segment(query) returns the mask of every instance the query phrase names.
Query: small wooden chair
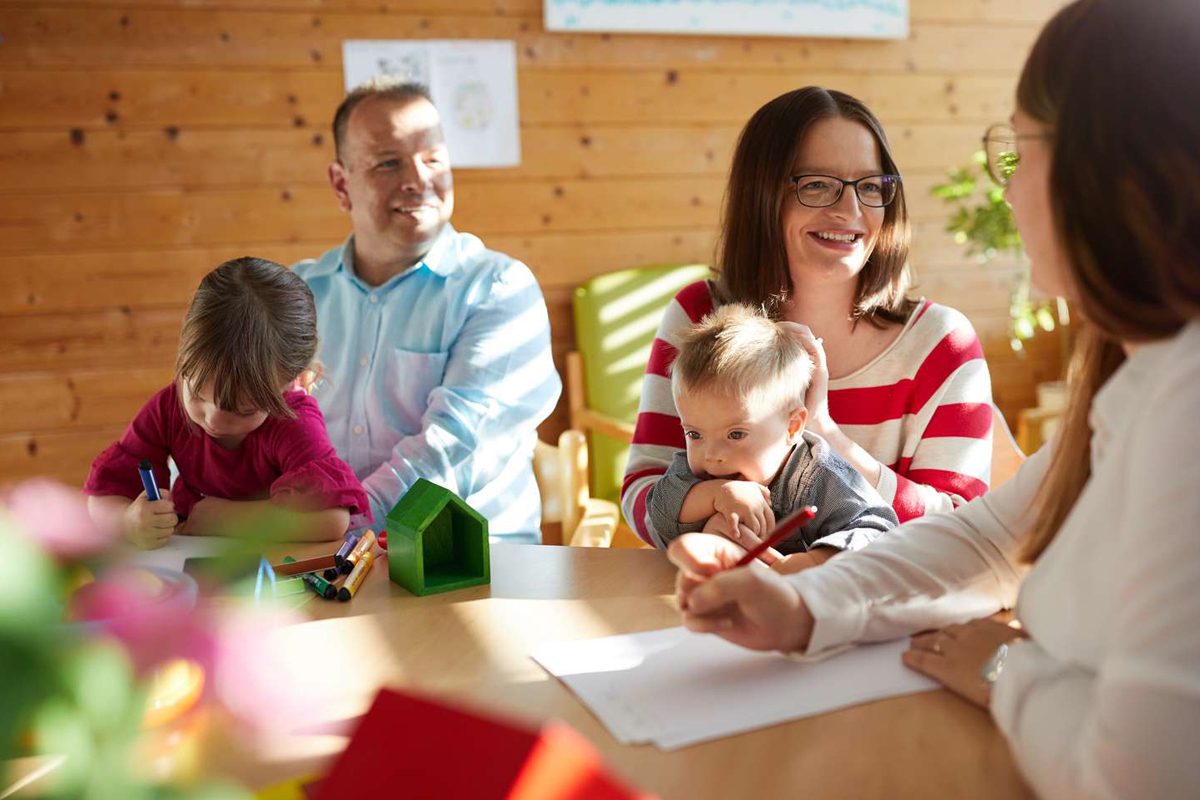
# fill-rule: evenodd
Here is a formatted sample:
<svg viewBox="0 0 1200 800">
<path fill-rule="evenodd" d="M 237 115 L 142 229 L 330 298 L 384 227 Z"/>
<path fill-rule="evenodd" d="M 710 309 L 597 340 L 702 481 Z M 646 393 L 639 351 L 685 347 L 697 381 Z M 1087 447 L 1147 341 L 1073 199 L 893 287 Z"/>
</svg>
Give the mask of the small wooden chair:
<svg viewBox="0 0 1200 800">
<path fill-rule="evenodd" d="M 628 450 L 634 431 L 643 376 L 653 340 L 664 311 L 680 288 L 711 275 L 706 264 L 668 264 L 626 269 L 595 277 L 575 289 L 573 302 L 577 351 L 567 355 L 567 391 L 571 427 L 586 433 L 591 461 L 590 482 L 592 495 L 617 503 L 619 499 Z M 620 521 L 610 547 L 646 547 L 624 521 Z"/>
<path fill-rule="evenodd" d="M 534 470 L 542 500 L 542 544 L 569 544 L 574 546 L 610 547 L 620 516 L 619 508 L 614 502 L 590 497 L 588 489 L 588 453 L 586 439 L 581 431 L 570 429 L 560 435 L 557 447 L 541 441 L 536 442 L 534 457 Z"/>
</svg>

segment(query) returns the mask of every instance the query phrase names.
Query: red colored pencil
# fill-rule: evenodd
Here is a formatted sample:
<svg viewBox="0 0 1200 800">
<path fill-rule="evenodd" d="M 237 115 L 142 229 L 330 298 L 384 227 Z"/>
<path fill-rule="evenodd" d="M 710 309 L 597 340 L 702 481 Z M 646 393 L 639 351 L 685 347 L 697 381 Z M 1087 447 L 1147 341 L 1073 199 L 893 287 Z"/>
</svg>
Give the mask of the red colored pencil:
<svg viewBox="0 0 1200 800">
<path fill-rule="evenodd" d="M 770 548 L 781 542 L 785 538 L 801 528 L 815 517 L 817 509 L 814 505 L 796 511 L 789 515 L 780 522 L 768 538 L 750 551 L 736 563 L 735 567 L 741 567 L 749 564 Z"/>
</svg>

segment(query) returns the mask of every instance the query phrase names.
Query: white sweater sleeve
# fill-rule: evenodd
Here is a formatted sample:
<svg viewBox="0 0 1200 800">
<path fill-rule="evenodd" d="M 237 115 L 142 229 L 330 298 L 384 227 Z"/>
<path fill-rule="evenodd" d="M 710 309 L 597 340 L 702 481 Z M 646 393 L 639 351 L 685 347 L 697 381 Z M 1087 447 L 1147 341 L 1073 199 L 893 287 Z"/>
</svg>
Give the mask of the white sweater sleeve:
<svg viewBox="0 0 1200 800">
<path fill-rule="evenodd" d="M 1097 498 L 1098 502 L 1111 501 L 1115 511 L 1090 538 L 1096 545 L 1116 548 L 1111 589 L 1114 613 L 1101 623 L 1105 632 L 1096 661 L 1084 668 L 1067 654 L 1053 654 L 1031 641 L 1014 646 L 992 692 L 992 714 L 1008 738 L 1021 768 L 1038 794 L 1047 798 L 1196 798 L 1200 794 L 1200 577 L 1200 431 L 1194 416 L 1200 407 L 1200 360 L 1193 359 L 1189 370 L 1176 364 L 1169 385 L 1152 397 L 1144 397 L 1141 421 L 1131 432 L 1134 443 L 1123 466 L 1127 491 L 1119 498 Z"/>
<path fill-rule="evenodd" d="M 1026 567 L 1017 563 L 1016 554 L 1030 520 L 1029 507 L 1048 466 L 1048 446 L 1027 460 L 1015 476 L 998 488 L 947 514 L 931 514 L 907 522 L 860 551 L 843 554 L 822 566 L 787 577 L 798 590 L 816 620 L 807 653 L 813 655 L 848 642 L 886 640 L 983 616 L 1013 605 Z"/>
</svg>

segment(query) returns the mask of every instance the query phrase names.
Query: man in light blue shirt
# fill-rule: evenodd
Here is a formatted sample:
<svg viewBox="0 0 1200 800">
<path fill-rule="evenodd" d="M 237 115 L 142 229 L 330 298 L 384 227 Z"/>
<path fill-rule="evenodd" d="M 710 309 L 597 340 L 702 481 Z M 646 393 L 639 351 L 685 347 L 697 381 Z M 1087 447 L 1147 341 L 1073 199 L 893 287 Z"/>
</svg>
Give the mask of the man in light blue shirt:
<svg viewBox="0 0 1200 800">
<path fill-rule="evenodd" d="M 419 477 L 455 491 L 489 520 L 490 534 L 513 539 L 539 537 L 540 499 L 531 464 L 537 426 L 553 411 L 562 387 L 552 362 L 548 317 L 541 290 L 527 266 L 450 227 L 454 185 L 437 112 L 423 86 L 378 80 L 350 92 L 333 120 L 337 157 L 327 172 L 340 207 L 351 216 L 353 233 L 343 245 L 295 266 L 315 294 L 324 374 L 315 391 L 337 453 L 352 466 L 369 495 L 377 529 L 383 528 L 387 512 Z"/>
</svg>

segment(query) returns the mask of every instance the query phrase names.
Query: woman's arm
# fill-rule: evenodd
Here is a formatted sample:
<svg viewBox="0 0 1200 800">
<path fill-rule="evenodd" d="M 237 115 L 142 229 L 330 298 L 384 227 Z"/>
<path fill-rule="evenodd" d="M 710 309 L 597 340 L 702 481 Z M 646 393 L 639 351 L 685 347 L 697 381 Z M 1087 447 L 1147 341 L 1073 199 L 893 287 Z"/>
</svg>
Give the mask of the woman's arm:
<svg viewBox="0 0 1200 800">
<path fill-rule="evenodd" d="M 1124 483 L 1119 503 L 1107 492 L 1081 495 L 1080 504 L 1089 501 L 1117 510 L 1087 532 L 1093 546 L 1115 548 L 1109 560 L 1116 575 L 1091 579 L 1106 581 L 1109 598 L 1101 608 L 1084 605 L 1065 591 L 1048 602 L 1062 602 L 1076 614 L 1101 616 L 1105 636 L 1096 642 L 1085 633 L 1066 645 L 1093 652 L 1099 663 L 1095 670 L 1082 667 L 1060 648 L 1049 649 L 1032 640 L 1014 645 L 992 691 L 991 710 L 1031 785 L 1040 796 L 1091 798 L 1195 798 L 1200 782 L 1197 736 L 1200 731 L 1200 531 L 1200 429 L 1194 417 L 1200 406 L 1200 361 L 1192 357 L 1190 365 L 1170 363 L 1170 383 L 1135 401 L 1145 406 L 1135 419 L 1122 420 L 1132 447 L 1118 451 Z"/>
<path fill-rule="evenodd" d="M 1024 463 L 1016 476 L 1001 487 L 948 514 L 932 515 L 909 521 L 863 550 L 844 554 L 815 569 L 809 569 L 787 578 L 801 595 L 816 621 L 809 652 L 816 653 L 847 642 L 888 640 L 918 631 L 964 622 L 1013 605 L 1026 568 L 1017 561 L 1016 553 L 1031 519 L 1030 507 L 1049 462 L 1049 448 L 1044 448 Z"/>
<path fill-rule="evenodd" d="M 798 649 L 813 656 L 852 642 L 886 640 L 983 616 L 1013 604 L 1026 568 L 1017 563 L 1016 554 L 1030 520 L 1030 503 L 1045 474 L 1049 453 L 1045 448 L 1023 465 L 1017 475 L 1003 486 L 951 514 L 930 516 L 906 523 L 862 550 L 845 552 L 814 568 L 808 563 L 797 565 L 804 571 L 779 577 L 794 567 L 784 558 L 771 575 L 757 566 L 729 569 L 745 552 L 732 542 L 701 534 L 686 535 L 672 543 L 669 555 L 678 568 L 677 595 L 687 628 L 716 634 L 730 641 L 757 649 Z"/>
</svg>

